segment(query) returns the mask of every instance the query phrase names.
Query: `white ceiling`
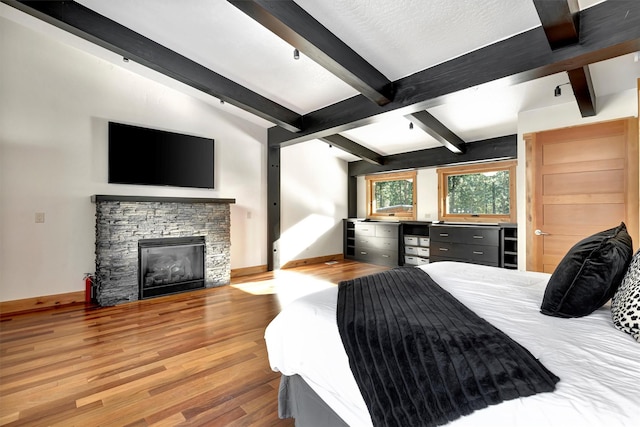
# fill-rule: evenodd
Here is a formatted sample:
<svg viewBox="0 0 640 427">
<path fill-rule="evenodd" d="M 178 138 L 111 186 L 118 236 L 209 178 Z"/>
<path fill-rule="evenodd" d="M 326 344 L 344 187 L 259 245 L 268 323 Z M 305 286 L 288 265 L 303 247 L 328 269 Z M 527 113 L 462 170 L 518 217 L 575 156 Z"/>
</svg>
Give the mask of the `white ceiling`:
<svg viewBox="0 0 640 427">
<path fill-rule="evenodd" d="M 293 47 L 224 0 L 77 0 L 83 5 L 300 114 L 305 114 L 358 94 L 354 89 L 302 54 L 300 60 L 293 60 Z M 532 0 L 295 0 L 300 6 L 392 81 L 541 25 Z M 569 82 L 565 72 L 509 87 L 496 87 L 490 84 L 462 91 L 446 104 L 428 110 L 466 142 L 517 133 L 517 113 L 559 103 L 574 102 L 570 86 L 563 86 L 563 96 L 555 98 L 552 91 L 556 85 Z M 436 141 L 418 129 L 409 130 L 409 121 L 400 116 L 387 118 L 381 122 L 341 133 L 366 147 L 385 155 L 439 146 Z M 589 66 L 597 97 L 634 88 L 640 73 L 640 62 L 635 62 L 633 54 Z M 214 98 L 200 93 L 202 99 L 246 117 L 251 115 L 220 103 Z M 593 6 L 603 0 L 579 0 L 581 9 Z M 337 157 L 350 161 L 359 159 L 334 148 Z M 272 124 L 254 116 L 250 120 L 268 127 Z M 120 63 L 124 67 L 140 71 L 141 65 Z M 193 93 L 193 89 L 177 83 L 178 88 Z"/>
</svg>

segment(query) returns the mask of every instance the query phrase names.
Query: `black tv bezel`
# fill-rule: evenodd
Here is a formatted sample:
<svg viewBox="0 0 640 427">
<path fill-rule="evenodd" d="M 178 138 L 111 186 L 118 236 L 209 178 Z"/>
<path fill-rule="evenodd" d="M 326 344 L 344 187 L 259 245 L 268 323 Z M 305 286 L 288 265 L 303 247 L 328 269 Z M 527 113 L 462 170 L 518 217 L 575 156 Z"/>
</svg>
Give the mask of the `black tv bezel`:
<svg viewBox="0 0 640 427">
<path fill-rule="evenodd" d="M 215 139 L 197 136 L 118 122 L 108 121 L 108 149 L 107 162 L 108 176 L 107 180 L 108 184 L 125 185 L 139 185 L 163 187 L 189 188 L 200 189 L 215 189 Z M 172 146 L 178 143 L 193 143 L 211 145 L 211 159 L 206 165 L 210 172 L 210 181 L 205 181 L 201 179 L 191 181 L 179 182 L 169 178 L 169 174 L 159 173 L 162 179 L 152 179 L 149 174 L 145 179 L 140 178 L 143 174 L 138 175 L 138 180 L 120 176 L 114 172 L 117 167 L 122 168 L 126 165 L 121 156 L 115 157 L 116 153 L 121 154 L 126 144 L 136 143 L 129 140 L 125 142 L 115 139 L 115 127 L 120 132 L 128 129 L 132 135 L 141 132 L 154 139 L 163 142 L 173 139 Z M 179 165 L 181 171 L 188 176 L 189 169 L 185 169 L 185 165 Z M 202 160 L 200 155 L 197 160 Z"/>
</svg>

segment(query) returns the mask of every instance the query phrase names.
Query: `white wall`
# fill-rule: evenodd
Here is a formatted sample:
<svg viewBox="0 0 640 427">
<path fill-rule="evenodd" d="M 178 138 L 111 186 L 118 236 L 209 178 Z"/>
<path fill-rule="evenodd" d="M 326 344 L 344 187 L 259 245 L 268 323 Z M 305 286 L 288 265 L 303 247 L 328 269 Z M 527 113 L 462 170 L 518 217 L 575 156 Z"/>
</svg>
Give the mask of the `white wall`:
<svg viewBox="0 0 640 427">
<path fill-rule="evenodd" d="M 284 265 L 289 261 L 343 253 L 342 219 L 347 217 L 347 162 L 334 157 L 329 150 L 336 150 L 325 143 L 315 140 L 281 149 L 281 237 L 279 243 L 280 265 Z"/>
<path fill-rule="evenodd" d="M 83 274 L 95 270 L 95 205 L 89 202 L 91 194 L 123 194 L 226 198 L 236 198 L 231 210 L 232 269 L 266 264 L 266 127 L 255 124 L 224 111 L 223 106 L 210 104 L 127 70 L 127 64 L 118 65 L 57 41 L 7 18 L 7 5 L 1 5 L 5 14 L 0 14 L 0 85 L 0 300 L 4 301 L 83 290 Z M 116 121 L 207 137 L 215 139 L 215 190 L 207 190 L 107 184 L 107 121 Z M 45 212 L 45 223 L 37 224 L 33 218 L 36 212 Z"/>
</svg>

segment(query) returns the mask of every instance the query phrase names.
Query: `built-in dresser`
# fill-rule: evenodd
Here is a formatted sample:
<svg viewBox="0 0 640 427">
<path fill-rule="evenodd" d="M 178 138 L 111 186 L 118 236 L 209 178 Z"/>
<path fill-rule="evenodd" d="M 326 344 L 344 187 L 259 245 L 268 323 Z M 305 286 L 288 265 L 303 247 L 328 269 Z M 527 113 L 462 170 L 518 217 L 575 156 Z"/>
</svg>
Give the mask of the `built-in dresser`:
<svg viewBox="0 0 640 427">
<path fill-rule="evenodd" d="M 375 264 L 391 266 L 409 266 L 441 261 L 458 261 L 513 269 L 517 269 L 517 224 L 471 224 L 437 223 L 414 221 L 388 222 L 379 222 L 354 219 L 344 219 L 344 258 Z"/>
</svg>

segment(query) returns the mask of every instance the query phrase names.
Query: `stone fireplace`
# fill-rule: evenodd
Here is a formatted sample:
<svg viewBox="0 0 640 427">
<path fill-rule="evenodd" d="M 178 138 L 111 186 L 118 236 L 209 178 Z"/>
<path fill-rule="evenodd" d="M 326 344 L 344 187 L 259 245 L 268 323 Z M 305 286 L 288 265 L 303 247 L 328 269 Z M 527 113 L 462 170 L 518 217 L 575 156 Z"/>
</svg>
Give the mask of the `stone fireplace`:
<svg viewBox="0 0 640 427">
<path fill-rule="evenodd" d="M 161 240 L 169 246 L 191 244 L 192 239 L 201 241 L 204 261 L 201 284 L 197 283 L 198 279 L 181 279 L 185 289 L 172 288 L 170 283 L 167 293 L 181 292 L 196 288 L 221 286 L 230 283 L 230 204 L 235 203 L 235 199 L 218 199 L 96 195 L 91 198 L 96 205 L 96 246 L 95 297 L 100 306 L 109 306 L 162 294 L 162 273 L 168 276 L 171 270 L 177 275 L 190 268 L 191 274 L 199 268 L 197 261 L 185 260 L 186 251 L 179 252 L 180 257 L 168 255 L 153 268 L 158 281 L 155 285 L 148 286 L 150 292 L 143 292 L 144 274 L 139 266 L 141 253 L 139 247 L 152 246 L 151 254 L 157 257 L 163 254 L 154 249 Z"/>
</svg>

